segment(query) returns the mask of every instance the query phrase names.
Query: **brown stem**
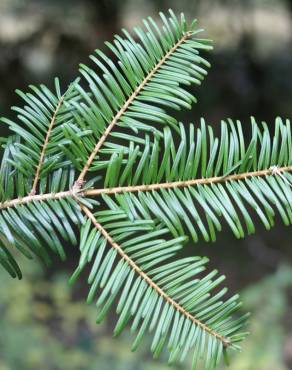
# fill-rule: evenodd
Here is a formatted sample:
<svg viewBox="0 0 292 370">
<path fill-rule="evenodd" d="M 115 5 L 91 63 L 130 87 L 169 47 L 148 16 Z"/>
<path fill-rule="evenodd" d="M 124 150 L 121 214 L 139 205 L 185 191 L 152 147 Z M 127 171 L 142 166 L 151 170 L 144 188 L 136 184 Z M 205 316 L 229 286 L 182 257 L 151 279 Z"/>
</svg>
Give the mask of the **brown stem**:
<svg viewBox="0 0 292 370">
<path fill-rule="evenodd" d="M 141 83 L 132 94 L 125 103 L 115 116 L 97 143 L 93 151 L 89 157 L 76 182 L 76 186 L 77 188 L 81 186 L 84 180 L 84 178 L 99 150 L 110 133 L 113 128 L 117 123 L 121 117 L 131 104 L 148 82 L 165 62 L 176 50 L 188 37 L 192 34 L 186 33 L 168 52 L 156 65 L 148 75 L 144 79 Z"/>
<path fill-rule="evenodd" d="M 8 208 L 26 204 L 32 202 L 40 202 L 52 199 L 55 200 L 65 198 L 72 196 L 73 196 L 73 194 L 72 190 L 68 190 L 70 191 L 64 191 L 56 193 L 50 193 L 33 195 L 29 195 L 22 198 L 18 198 L 0 203 L 0 209 L 6 209 Z"/>
<path fill-rule="evenodd" d="M 227 337 L 222 336 L 213 330 L 193 316 L 187 311 L 178 303 L 174 300 L 157 285 L 146 273 L 142 271 L 138 265 L 125 253 L 120 245 L 116 243 L 110 235 L 96 219 L 92 213 L 87 207 L 80 203 L 81 208 L 86 215 L 92 222 L 93 224 L 100 232 L 108 242 L 119 254 L 138 275 L 144 280 L 162 297 L 171 305 L 178 311 L 180 312 L 195 324 L 205 331 L 211 335 L 215 337 L 222 342 L 225 347 L 229 346 L 231 344 Z"/>
<path fill-rule="evenodd" d="M 163 189 L 181 188 L 190 186 L 214 184 L 217 183 L 223 183 L 229 181 L 238 181 L 253 177 L 259 177 L 279 175 L 286 172 L 292 172 L 292 166 L 288 166 L 284 167 L 272 167 L 268 169 L 225 176 L 217 177 L 195 179 L 183 181 L 178 181 L 166 183 L 144 185 L 116 187 L 99 189 L 90 189 L 86 190 L 78 189 L 69 190 L 57 193 L 50 193 L 35 195 L 31 195 L 21 198 L 6 201 L 0 204 L 0 209 L 4 209 L 15 206 L 29 203 L 35 201 L 44 201 L 50 199 L 60 199 L 74 196 L 87 197 L 92 197 L 104 194 L 108 195 L 121 193 L 158 190 Z"/>
<path fill-rule="evenodd" d="M 34 195 L 36 194 L 36 190 L 39 179 L 42 166 L 44 161 L 46 149 L 49 142 L 50 136 L 52 132 L 53 128 L 55 124 L 57 115 L 59 111 L 64 100 L 64 94 L 60 99 L 57 105 L 51 120 L 49 126 L 44 143 L 42 149 L 38 165 L 37 166 L 32 188 L 29 195 Z"/>
<path fill-rule="evenodd" d="M 252 177 L 261 177 L 269 175 L 277 174 L 281 174 L 285 172 L 292 172 L 292 166 L 288 166 L 286 167 L 280 167 L 276 169 L 272 168 L 264 170 L 257 171 L 231 175 L 206 178 L 194 179 L 182 181 L 169 182 L 165 183 L 144 185 L 130 186 L 125 186 L 109 188 L 99 189 L 89 189 L 84 192 L 84 196 L 94 196 L 104 194 L 110 195 L 120 193 L 153 191 L 154 190 L 169 189 L 200 185 L 205 185 L 217 183 L 221 183 L 229 181 L 237 181 Z"/>
</svg>

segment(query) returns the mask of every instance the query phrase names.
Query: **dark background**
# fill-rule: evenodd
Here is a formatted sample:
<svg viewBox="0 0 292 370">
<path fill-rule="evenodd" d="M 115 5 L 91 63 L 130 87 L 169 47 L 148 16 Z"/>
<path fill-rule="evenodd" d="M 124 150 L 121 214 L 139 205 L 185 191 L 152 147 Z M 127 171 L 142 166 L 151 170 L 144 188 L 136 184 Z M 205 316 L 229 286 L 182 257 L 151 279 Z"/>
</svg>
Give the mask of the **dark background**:
<svg viewBox="0 0 292 370">
<path fill-rule="evenodd" d="M 292 118 L 292 0 L 242 0 L 187 0 L 148 0 L 83 0 L 40 0 L 36 1 L 14 0 L 0 0 L 0 115 L 11 115 L 9 106 L 21 103 L 14 91 L 17 87 L 25 91 L 29 84 L 43 83 L 51 85 L 55 76 L 60 77 L 64 86 L 77 76 L 79 62 L 87 62 L 89 54 L 97 47 L 105 50 L 104 41 L 109 40 L 123 27 L 129 28 L 141 22 L 141 18 L 151 15 L 155 18 L 159 10 L 165 11 L 170 7 L 177 12 L 183 11 L 189 19 L 198 18 L 200 26 L 206 29 L 206 35 L 214 40 L 215 49 L 209 57 L 213 67 L 197 94 L 199 101 L 191 112 L 184 112 L 180 118 L 185 122 L 196 122 L 201 116 L 215 126 L 220 124 L 220 120 L 230 117 L 243 120 L 248 130 L 250 115 L 268 121 L 272 131 L 275 117 Z M 68 249 L 68 262 L 62 265 L 57 260 L 48 270 L 33 264 L 24 264 L 25 278 L 21 283 L 10 281 L 1 270 L 0 299 L 0 370 L 64 369 L 105 370 L 111 369 L 162 370 L 166 368 L 161 361 L 152 362 L 147 353 L 147 343 L 135 354 L 130 354 L 130 334 L 126 332 L 121 339 L 111 339 L 111 329 L 115 318 L 113 313 L 99 328 L 94 325 L 94 307 L 86 307 L 82 300 L 86 294 L 86 285 L 80 282 L 72 290 L 67 283 L 68 277 L 78 259 L 78 252 Z M 292 370 L 292 260 L 291 229 L 285 228 L 279 220 L 272 232 L 267 232 L 259 225 L 257 234 L 237 242 L 227 230 L 219 236 L 216 245 L 197 244 L 189 246 L 184 253 L 209 255 L 211 267 L 217 267 L 227 278 L 226 284 L 232 292 L 243 291 L 244 310 L 251 310 L 253 314 L 250 326 L 252 334 L 246 342 L 243 353 L 235 356 L 231 370 Z M 5 129 L 1 126 L 1 136 L 6 135 Z"/>
</svg>

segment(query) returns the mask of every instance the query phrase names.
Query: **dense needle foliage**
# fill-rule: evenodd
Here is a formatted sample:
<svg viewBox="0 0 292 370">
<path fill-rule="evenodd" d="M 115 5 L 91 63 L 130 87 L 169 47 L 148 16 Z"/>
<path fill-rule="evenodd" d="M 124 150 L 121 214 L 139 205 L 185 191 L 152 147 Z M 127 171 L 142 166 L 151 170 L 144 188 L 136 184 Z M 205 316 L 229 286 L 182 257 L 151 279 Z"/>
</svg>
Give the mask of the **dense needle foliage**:
<svg viewBox="0 0 292 370">
<path fill-rule="evenodd" d="M 267 124 L 251 120 L 251 137 L 247 139 L 240 121 L 222 121 L 219 136 L 203 120 L 198 124 L 183 124 L 175 119 L 175 111 L 184 108 L 190 109 L 196 100 L 189 88 L 192 84 L 201 85 L 210 66 L 205 57 L 212 48 L 210 40 L 200 38 L 196 20 L 188 25 L 183 14 L 178 19 L 171 10 L 169 18 L 160 13 L 161 23 L 149 18 L 143 21 L 144 26 L 135 28 L 133 35 L 123 29 L 123 36 L 115 36 L 114 41 L 106 44 L 109 49 L 108 55 L 97 49 L 91 57 L 91 66 L 81 65 L 79 78 L 62 92 L 57 78 L 53 91 L 43 85 L 30 87 L 29 93 L 18 92 L 24 101 L 24 107 L 12 107 L 18 116 L 13 120 L 2 118 L 14 134 L 2 140 L 4 150 L 1 164 L 0 185 L 0 263 L 14 277 L 21 278 L 21 271 L 15 259 L 15 249 L 28 258 L 35 256 L 49 264 L 51 251 L 65 259 L 64 244 L 80 245 L 80 260 L 71 280 L 75 280 L 86 266 L 90 264 L 88 302 L 96 301 L 98 322 L 102 320 L 111 306 L 115 305 L 118 319 L 114 332 L 117 336 L 129 322 L 135 337 L 132 349 L 136 349 L 147 330 L 153 333 L 151 350 L 156 357 L 166 347 L 169 352 L 169 362 L 183 361 L 189 352 L 192 356 L 192 368 L 196 369 L 199 363 L 208 370 L 217 367 L 223 355 L 227 358 L 228 349 L 239 349 L 238 344 L 246 335 L 243 328 L 248 315 L 236 314 L 241 305 L 237 295 L 225 298 L 227 288 L 219 288 L 224 278 L 215 271 L 206 272 L 208 258 L 199 256 L 180 258 L 175 257 L 189 238 L 195 243 L 199 240 L 214 241 L 225 223 L 238 239 L 254 232 L 257 219 L 269 230 L 278 214 L 286 225 L 292 224 L 291 192 L 292 148 L 290 121 L 277 119 L 271 134 Z"/>
</svg>

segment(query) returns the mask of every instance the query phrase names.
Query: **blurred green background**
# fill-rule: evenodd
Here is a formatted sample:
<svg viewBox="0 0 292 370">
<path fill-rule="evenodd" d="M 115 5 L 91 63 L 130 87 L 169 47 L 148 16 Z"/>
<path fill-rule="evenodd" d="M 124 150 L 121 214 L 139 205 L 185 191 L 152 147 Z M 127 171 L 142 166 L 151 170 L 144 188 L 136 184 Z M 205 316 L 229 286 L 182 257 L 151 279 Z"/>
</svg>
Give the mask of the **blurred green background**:
<svg viewBox="0 0 292 370">
<path fill-rule="evenodd" d="M 78 62 L 87 62 L 88 55 L 97 47 L 105 49 L 103 42 L 109 39 L 123 27 L 131 28 L 148 15 L 155 17 L 159 9 L 165 11 L 170 7 L 177 12 L 184 11 L 188 18 L 198 18 L 200 26 L 206 29 L 206 35 L 214 40 L 215 50 L 209 57 L 213 67 L 203 86 L 196 93 L 200 101 L 192 111 L 181 113 L 181 119 L 186 122 L 196 121 L 202 116 L 216 126 L 221 120 L 229 117 L 242 119 L 248 129 L 248 119 L 252 115 L 268 121 L 271 126 L 276 115 L 292 118 L 292 1 L 283 0 L 117 0 L 0 0 L 0 115 L 11 116 L 10 106 L 20 103 L 13 90 L 17 88 L 25 90 L 28 84 L 45 83 L 51 85 L 54 76 L 59 76 L 65 85 L 78 75 Z M 71 288 L 67 282 L 78 258 L 78 251 L 67 248 L 68 258 L 64 265 L 55 259 L 50 269 L 21 260 L 25 276 L 22 282 L 13 281 L 0 270 L 0 370 L 162 370 L 167 369 L 162 358 L 154 363 L 148 353 L 149 343 L 145 342 L 137 353 L 130 353 L 131 334 L 126 332 L 118 339 L 112 339 L 111 333 L 115 318 L 114 311 L 102 325 L 96 327 L 94 306 L 86 306 L 84 302 L 87 289 L 86 284 L 81 281 Z M 241 291 L 244 304 L 243 309 L 252 311 L 250 326 L 251 335 L 243 346 L 243 352 L 234 356 L 230 370 L 292 370 L 292 262 L 291 229 L 286 228 L 278 221 L 276 227 L 267 234 L 259 224 L 257 234 L 237 242 L 228 232 L 220 234 L 216 245 L 197 244 L 184 249 L 184 253 L 210 256 L 210 267 L 217 267 L 227 278 L 226 284 L 230 289 L 231 293 Z M 1 135 L 6 135 L 5 129 L 1 127 Z M 175 370 L 188 368 L 179 365 Z"/>
</svg>

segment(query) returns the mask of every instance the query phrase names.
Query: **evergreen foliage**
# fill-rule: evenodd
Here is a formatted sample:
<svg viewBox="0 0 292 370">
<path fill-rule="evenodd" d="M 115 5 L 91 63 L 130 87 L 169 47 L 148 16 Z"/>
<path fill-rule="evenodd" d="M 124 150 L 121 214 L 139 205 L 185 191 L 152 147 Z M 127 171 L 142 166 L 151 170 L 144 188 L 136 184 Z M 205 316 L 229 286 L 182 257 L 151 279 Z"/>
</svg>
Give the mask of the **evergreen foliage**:
<svg viewBox="0 0 292 370">
<path fill-rule="evenodd" d="M 217 271 L 205 272 L 208 259 L 203 257 L 176 258 L 177 253 L 190 237 L 195 243 L 200 239 L 213 242 L 225 222 L 238 239 L 254 232 L 257 217 L 268 230 L 272 227 L 277 212 L 286 226 L 292 223 L 291 193 L 292 147 L 290 122 L 278 118 L 272 135 L 266 123 L 258 123 L 252 118 L 250 139 L 245 138 L 240 121 L 222 121 L 219 137 L 206 123 L 184 125 L 175 119 L 175 111 L 184 108 L 190 109 L 196 101 L 188 86 L 201 84 L 210 66 L 204 55 L 212 48 L 210 41 L 199 37 L 196 21 L 188 25 L 183 15 L 178 19 L 171 10 L 169 18 L 161 13 L 161 26 L 151 18 L 143 21 L 144 28 L 135 28 L 133 36 L 123 29 L 123 36 L 115 36 L 113 43 L 107 43 L 109 56 L 98 50 L 91 56 L 92 66 L 81 65 L 79 78 L 62 93 L 58 78 L 52 91 L 45 86 L 31 86 L 28 93 L 18 92 L 24 102 L 24 107 L 13 107 L 18 116 L 13 120 L 3 118 L 2 122 L 8 125 L 14 135 L 2 139 L 4 151 L 1 164 L 0 183 L 0 263 L 14 277 L 21 278 L 21 270 L 15 258 L 15 250 L 29 258 L 36 256 L 49 264 L 51 251 L 65 259 L 64 244 L 80 245 L 80 260 L 71 280 L 75 280 L 86 265 L 90 265 L 88 302 L 96 301 L 98 322 L 102 320 L 114 303 L 119 318 L 113 333 L 117 336 L 130 320 L 135 338 L 132 349 L 136 349 L 146 331 L 154 333 L 151 349 L 155 357 L 166 347 L 169 352 L 169 362 L 183 361 L 189 352 L 193 355 L 193 370 L 201 360 L 205 369 L 215 369 L 229 349 L 239 349 L 238 344 L 246 335 L 243 329 L 248 315 L 239 316 L 236 312 L 242 306 L 237 295 L 225 298 L 227 288 L 219 288 L 224 278 Z"/>
</svg>

